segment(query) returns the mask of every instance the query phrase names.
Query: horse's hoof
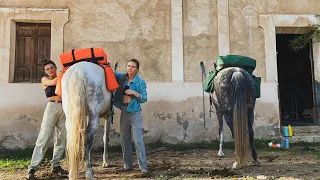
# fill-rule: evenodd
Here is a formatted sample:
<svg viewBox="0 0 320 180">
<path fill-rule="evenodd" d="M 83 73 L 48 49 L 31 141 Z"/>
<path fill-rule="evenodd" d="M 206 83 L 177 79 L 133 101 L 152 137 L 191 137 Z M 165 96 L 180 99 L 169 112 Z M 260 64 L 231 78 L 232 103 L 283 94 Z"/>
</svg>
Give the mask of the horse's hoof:
<svg viewBox="0 0 320 180">
<path fill-rule="evenodd" d="M 111 164 L 109 163 L 103 163 L 102 167 L 105 168 L 110 168 L 111 166 Z"/>
<path fill-rule="evenodd" d="M 240 169 L 241 167 L 241 166 L 238 162 L 234 162 L 232 168 L 233 169 Z"/>
<path fill-rule="evenodd" d="M 94 180 L 93 171 L 87 171 L 86 174 L 86 179 L 90 180 Z"/>
<path fill-rule="evenodd" d="M 252 163 L 252 165 L 256 166 L 260 166 L 260 162 L 258 160 L 254 160 Z"/>
<path fill-rule="evenodd" d="M 224 154 L 222 150 L 219 150 L 218 155 L 220 157 L 224 157 Z"/>
</svg>

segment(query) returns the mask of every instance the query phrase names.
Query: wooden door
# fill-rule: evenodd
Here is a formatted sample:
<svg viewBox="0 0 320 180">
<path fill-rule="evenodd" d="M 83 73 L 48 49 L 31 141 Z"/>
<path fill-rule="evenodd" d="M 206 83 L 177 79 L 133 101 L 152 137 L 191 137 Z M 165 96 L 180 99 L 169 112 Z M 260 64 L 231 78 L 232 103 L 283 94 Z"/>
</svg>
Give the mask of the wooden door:
<svg viewBox="0 0 320 180">
<path fill-rule="evenodd" d="M 51 25 L 48 23 L 17 23 L 16 38 L 15 61 L 14 82 L 32 82 L 30 83 L 40 82 L 43 75 L 44 75 L 43 70 L 41 64 L 41 60 L 45 59 L 50 60 L 51 38 Z"/>
</svg>

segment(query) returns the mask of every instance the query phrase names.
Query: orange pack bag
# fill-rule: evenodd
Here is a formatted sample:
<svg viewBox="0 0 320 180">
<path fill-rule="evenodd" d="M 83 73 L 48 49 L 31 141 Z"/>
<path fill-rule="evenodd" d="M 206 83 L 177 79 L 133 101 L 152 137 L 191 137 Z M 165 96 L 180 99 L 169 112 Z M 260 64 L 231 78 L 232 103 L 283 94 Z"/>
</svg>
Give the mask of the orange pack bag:
<svg viewBox="0 0 320 180">
<path fill-rule="evenodd" d="M 107 56 L 105 52 L 104 52 L 102 48 L 83 48 L 81 49 L 74 49 L 70 51 L 64 53 L 60 55 L 60 62 L 62 66 L 64 71 L 65 71 L 72 65 L 78 62 L 84 61 L 91 62 L 101 65 L 103 64 L 106 65 L 107 63 Z"/>
<path fill-rule="evenodd" d="M 107 91 L 112 91 L 116 90 L 119 86 L 116 80 L 114 73 L 107 60 L 107 56 L 105 52 L 104 52 L 102 48 L 83 48 L 81 49 L 74 49 L 70 51 L 64 53 L 60 55 L 60 62 L 64 71 L 65 71 L 71 66 L 76 63 L 84 61 L 95 63 L 99 65 L 103 68 L 104 68 L 107 87 Z M 56 89 L 56 94 L 60 96 L 61 96 L 62 92 L 61 85 L 61 80 L 64 73 L 65 72 L 60 72 L 58 76 L 57 84 Z"/>
<path fill-rule="evenodd" d="M 112 91 L 116 90 L 119 86 L 119 84 L 117 83 L 115 75 L 112 68 L 108 65 L 106 66 L 101 66 L 104 68 L 105 72 L 105 74 L 107 86 L 108 91 Z"/>
</svg>

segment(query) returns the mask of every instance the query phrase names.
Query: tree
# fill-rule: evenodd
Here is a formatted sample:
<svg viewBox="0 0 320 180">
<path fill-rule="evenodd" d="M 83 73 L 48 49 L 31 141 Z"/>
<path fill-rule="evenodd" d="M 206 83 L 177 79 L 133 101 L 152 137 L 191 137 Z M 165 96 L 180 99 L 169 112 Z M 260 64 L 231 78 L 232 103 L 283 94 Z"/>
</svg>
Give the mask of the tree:
<svg viewBox="0 0 320 180">
<path fill-rule="evenodd" d="M 320 29 L 319 31 L 320 25 L 320 14 L 316 14 L 315 17 L 319 19 L 319 23 L 318 24 L 310 25 L 310 27 L 318 28 L 316 30 L 308 34 L 306 34 L 300 35 L 294 38 L 293 40 L 289 41 L 289 46 L 293 51 L 298 52 L 306 47 L 311 40 L 314 39 L 318 42 L 320 41 Z"/>
</svg>

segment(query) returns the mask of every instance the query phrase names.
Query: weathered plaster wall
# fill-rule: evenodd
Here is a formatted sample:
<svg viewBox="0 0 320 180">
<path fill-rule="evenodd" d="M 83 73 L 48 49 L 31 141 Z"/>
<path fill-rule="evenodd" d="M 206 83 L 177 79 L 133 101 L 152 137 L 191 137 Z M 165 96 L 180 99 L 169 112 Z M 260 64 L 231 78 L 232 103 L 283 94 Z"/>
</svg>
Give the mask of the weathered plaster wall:
<svg viewBox="0 0 320 180">
<path fill-rule="evenodd" d="M 259 25 L 259 15 L 264 14 L 286 14 L 297 15 L 301 14 L 314 15 L 320 13 L 318 0 L 293 0 L 289 1 L 283 0 L 264 0 L 266 1 L 256 0 L 245 1 L 243 0 L 229 0 L 230 42 L 230 47 L 231 53 L 250 56 L 257 60 L 257 67 L 254 73 L 258 76 L 261 76 L 264 83 L 266 79 L 266 69 L 265 58 L 266 56 L 264 48 L 264 33 L 263 29 Z"/>
<path fill-rule="evenodd" d="M 218 55 L 218 43 L 217 20 L 217 0 L 183 0 L 183 12 L 184 22 L 183 26 L 184 34 L 184 76 L 186 82 L 197 82 L 201 81 L 201 72 L 199 62 L 202 61 L 207 65 L 212 65 Z"/>
<path fill-rule="evenodd" d="M 40 84 L 12 84 L 0 83 L 0 91 L 1 95 L 0 106 L 0 146 L 10 147 L 23 147 L 33 145 L 37 137 L 42 119 L 42 117 L 46 103 L 45 95 Z"/>
<path fill-rule="evenodd" d="M 69 18 L 64 28 L 64 51 L 74 48 L 98 46 L 105 48 L 112 62 L 120 62 L 119 70 L 124 72 L 126 59 L 137 58 L 141 61 L 140 73 L 147 81 L 149 100 L 143 107 L 144 126 L 146 131 L 145 138 L 147 143 L 159 140 L 165 142 L 171 143 L 209 141 L 218 139 L 218 125 L 214 111 L 211 118 L 206 112 L 206 127 L 204 128 L 200 69 L 199 62 L 204 61 L 206 65 L 211 65 L 218 55 L 218 37 L 220 32 L 226 39 L 230 37 L 230 49 L 232 54 L 239 54 L 251 56 L 257 60 L 257 67 L 255 74 L 262 77 L 263 81 L 261 89 L 262 97 L 257 100 L 254 125 L 256 138 L 268 138 L 276 133 L 279 123 L 279 114 L 277 90 L 277 84 L 266 82 L 264 31 L 259 26 L 259 14 L 301 14 L 317 14 L 317 0 L 299 1 L 293 1 L 293 5 L 283 1 L 270 0 L 262 1 L 251 1 L 252 7 L 248 7 L 247 1 L 229 0 L 229 28 L 230 34 L 223 34 L 223 28 L 218 33 L 218 3 L 223 1 L 195 0 L 197 1 L 183 0 L 182 14 L 183 44 L 184 83 L 171 83 L 172 74 L 171 9 L 171 0 L 156 0 L 150 1 L 144 0 L 122 1 L 80 1 L 74 2 L 70 0 L 43 1 L 26 1 L 14 0 L 8 1 L 0 0 L 0 7 L 41 8 L 56 8 L 69 9 Z M 40 84 L 16 84 L 4 82 L 0 84 L 0 144 L 9 147 L 22 147 L 33 145 L 38 134 L 43 112 L 46 102 L 43 90 Z M 111 144 L 119 144 L 119 111 L 116 111 L 115 121 L 112 127 Z M 101 145 L 102 141 L 102 121 L 94 144 Z M 226 139 L 231 140 L 229 130 L 225 124 Z M 206 110 L 208 110 L 208 98 L 206 97 Z M 0 61 L 8 61 L 8 59 L 0 59 Z M 220 9 L 222 13 L 227 12 Z M 221 42 L 219 44 L 229 44 Z"/>
<path fill-rule="evenodd" d="M 97 0 L 88 2 L 83 0 L 77 1 L 58 0 L 52 1 L 33 1 L 29 0 L 25 1 L 0 1 L 0 7 L 39 8 L 67 8 L 70 10 L 69 15 L 69 20 L 64 29 L 64 52 L 73 48 L 92 47 L 104 47 L 112 63 L 119 62 L 119 70 L 125 70 L 127 59 L 136 58 L 141 61 L 141 69 L 140 73 L 146 80 L 156 82 L 171 82 L 171 21 L 170 0 L 155 0 L 151 1 L 147 0 L 123 1 L 123 2 L 114 0 L 108 1 Z"/>
<path fill-rule="evenodd" d="M 254 74 L 262 77 L 262 81 L 269 85 L 274 86 L 273 91 L 277 92 L 277 66 L 275 40 L 275 30 L 273 30 L 274 26 L 289 27 L 306 27 L 313 21 L 312 16 L 320 13 L 318 8 L 319 1 L 315 0 L 293 1 L 279 1 L 275 0 L 261 1 L 256 0 L 250 1 L 229 0 L 230 41 L 230 50 L 232 54 L 237 54 L 250 56 L 257 60 L 257 67 Z M 279 124 L 278 96 L 269 96 L 274 102 L 275 109 L 274 113 L 270 114 L 262 112 L 262 117 L 269 116 L 258 121 L 266 124 L 264 125 Z M 281 17 L 281 22 L 271 18 L 267 22 L 262 18 L 259 19 L 259 16 L 264 16 L 268 17 L 274 14 L 276 18 Z M 315 64 L 318 64 L 319 58 L 317 53 L 319 50 L 315 48 L 319 45 L 314 43 L 314 58 Z M 260 104 L 264 107 L 267 103 L 260 100 Z M 259 110 L 256 110 L 257 115 L 259 116 Z M 256 133 L 259 133 L 258 128 L 256 128 Z M 317 66 L 314 72 L 318 71 Z M 286 15 L 293 15 L 291 16 L 284 16 Z M 303 15 L 301 16 L 296 16 L 294 15 Z M 305 15 L 311 15 L 308 17 Z"/>
<path fill-rule="evenodd" d="M 195 83 L 174 84 L 170 83 L 157 83 L 147 82 L 148 89 L 149 101 L 143 105 L 143 113 L 144 127 L 146 131 L 145 138 L 147 143 L 159 141 L 170 143 L 195 142 L 218 140 L 218 125 L 214 111 L 211 118 L 207 111 L 206 114 L 206 127 L 204 127 L 201 83 Z M 33 146 L 39 131 L 43 113 L 46 103 L 44 92 L 40 84 L 8 84 L 2 83 L 0 90 L 1 97 L 0 106 L 0 145 L 12 148 L 19 147 Z M 255 137 L 262 139 L 268 138 L 274 135 L 277 124 L 274 120 L 277 114 L 278 108 L 277 103 L 271 100 L 276 98 L 277 94 L 275 88 L 272 84 L 263 84 L 261 89 L 263 89 L 262 96 L 258 101 L 255 112 Z M 119 112 L 116 108 L 115 120 L 111 132 L 111 144 L 119 144 Z M 95 145 L 102 145 L 103 125 L 105 119 L 101 119 L 101 125 L 97 133 L 95 141 Z M 225 140 L 231 140 L 229 128 L 225 125 Z M 208 110 L 208 97 L 205 97 L 206 101 L 206 111 Z M 170 88 L 171 92 L 163 91 Z"/>
<path fill-rule="evenodd" d="M 155 0 L 151 1 L 145 0 L 136 1 L 101 1 L 100 5 L 96 6 L 97 2 L 88 4 L 87 0 L 80 3 L 77 1 L 72 4 L 70 0 L 69 6 L 72 10 L 70 14 L 70 21 L 65 28 L 65 37 L 67 37 L 65 44 L 65 50 L 88 46 L 99 46 L 105 48 L 112 62 L 119 62 L 119 70 L 125 70 L 126 65 L 126 61 L 132 58 L 137 58 L 141 63 L 141 69 L 140 73 L 146 80 L 156 82 L 167 82 L 171 81 L 171 45 L 170 0 Z M 90 11 L 94 8 L 94 12 Z"/>
</svg>

